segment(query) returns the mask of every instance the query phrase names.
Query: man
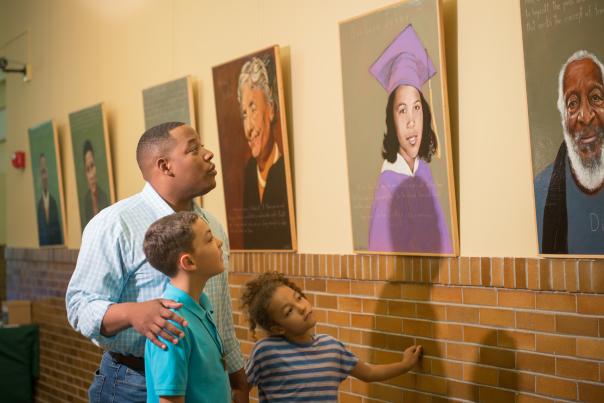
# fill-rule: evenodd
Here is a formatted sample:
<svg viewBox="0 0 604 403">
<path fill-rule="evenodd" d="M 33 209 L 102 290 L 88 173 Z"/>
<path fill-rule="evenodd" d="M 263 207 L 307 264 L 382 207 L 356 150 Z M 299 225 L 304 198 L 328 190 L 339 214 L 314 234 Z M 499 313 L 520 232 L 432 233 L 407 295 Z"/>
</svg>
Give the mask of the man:
<svg viewBox="0 0 604 403">
<path fill-rule="evenodd" d="M 275 102 L 266 63 L 255 57 L 244 64 L 239 76 L 237 95 L 246 139 L 251 152 L 251 157 L 246 164 L 244 180 L 243 222 L 244 236 L 244 248 L 249 249 L 292 249 L 284 158 L 280 151 L 273 132 L 277 106 Z"/>
<path fill-rule="evenodd" d="M 229 254 L 228 241 L 222 227 L 214 217 L 193 202 L 194 198 L 207 193 L 216 186 L 216 172 L 212 153 L 204 148 L 199 135 L 194 129 L 179 122 L 169 122 L 149 129 L 140 138 L 137 148 L 137 161 L 146 183 L 142 191 L 103 210 L 90 221 L 83 232 L 82 243 L 75 270 L 66 293 L 68 319 L 72 326 L 106 351 L 89 390 L 90 402 L 146 402 L 143 356 L 146 338 L 163 348 L 166 342 L 178 343 L 183 334 L 169 320 L 187 326 L 186 321 L 167 308 L 180 308 L 181 304 L 160 298 L 169 279 L 153 268 L 146 260 L 143 249 L 144 234 L 151 223 L 164 216 L 180 211 L 194 210 L 208 223 L 213 233 L 224 241 L 222 248 L 226 268 Z M 235 402 L 248 402 L 248 394 L 241 353 L 234 332 L 227 276 L 226 271 L 208 282 L 204 290 L 211 299 L 224 347 L 226 365 Z"/>
<path fill-rule="evenodd" d="M 595 55 L 582 50 L 573 54 L 562 67 L 559 75 L 558 106 L 561 115 L 564 138 L 554 162 L 548 166 L 536 177 L 534 181 L 540 252 L 547 254 L 604 254 L 604 194 L 602 190 L 604 183 L 604 156 L 602 149 L 604 142 L 604 67 Z"/>
<path fill-rule="evenodd" d="M 39 174 L 42 193 L 37 205 L 37 215 L 39 242 L 40 246 L 60 245 L 63 244 L 63 239 L 59 214 L 59 210 L 55 200 L 49 191 L 48 182 L 48 175 L 47 160 L 45 154 L 41 153 L 39 157 Z"/>
<path fill-rule="evenodd" d="M 85 140 L 83 147 L 83 158 L 87 187 L 86 193 L 84 197 L 84 213 L 82 226 L 85 226 L 90 220 L 94 216 L 102 209 L 108 206 L 110 203 L 106 193 L 98 186 L 95 157 L 93 148 L 90 140 Z"/>
</svg>

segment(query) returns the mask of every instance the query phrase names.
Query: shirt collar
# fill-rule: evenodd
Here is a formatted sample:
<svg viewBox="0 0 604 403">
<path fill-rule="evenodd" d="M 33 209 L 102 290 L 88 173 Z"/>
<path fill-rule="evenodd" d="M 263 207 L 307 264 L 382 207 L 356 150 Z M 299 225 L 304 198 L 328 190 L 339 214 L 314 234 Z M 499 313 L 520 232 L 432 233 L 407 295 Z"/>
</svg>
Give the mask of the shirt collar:
<svg viewBox="0 0 604 403">
<path fill-rule="evenodd" d="M 202 292 L 199 303 L 195 302 L 193 298 L 189 294 L 182 290 L 176 287 L 170 283 L 168 283 L 164 292 L 163 297 L 169 299 L 182 303 L 185 308 L 191 311 L 200 317 L 204 317 L 206 315 L 206 311 L 213 311 L 211 303 L 206 293 Z"/>
<path fill-rule="evenodd" d="M 146 182 L 144 187 L 141 193 L 144 199 L 154 207 L 153 211 L 157 211 L 158 216 L 165 216 L 171 214 L 175 212 L 172 208 L 157 192 L 150 183 Z M 204 211 L 198 204 L 193 201 L 192 204 L 192 211 L 194 211 L 198 214 L 209 224 L 209 219 Z"/>
<path fill-rule="evenodd" d="M 418 167 L 419 163 L 419 158 L 416 157 L 414 161 L 414 169 L 412 173 L 407 163 L 401 155 L 397 152 L 397 157 L 394 163 L 389 162 L 388 160 L 384 160 L 381 170 L 381 172 L 390 171 L 408 176 L 414 177 L 417 172 Z"/>
</svg>

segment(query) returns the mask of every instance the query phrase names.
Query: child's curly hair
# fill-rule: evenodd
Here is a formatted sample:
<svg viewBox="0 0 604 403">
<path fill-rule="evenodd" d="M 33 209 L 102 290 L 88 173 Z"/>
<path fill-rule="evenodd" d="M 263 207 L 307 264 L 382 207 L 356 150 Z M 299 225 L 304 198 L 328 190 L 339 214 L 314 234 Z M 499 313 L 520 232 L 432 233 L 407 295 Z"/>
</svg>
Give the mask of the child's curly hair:
<svg viewBox="0 0 604 403">
<path fill-rule="evenodd" d="M 271 328 L 275 324 L 269 314 L 268 309 L 269 304 L 276 289 L 281 286 L 287 286 L 299 293 L 305 298 L 307 298 L 299 287 L 288 279 L 283 274 L 276 272 L 270 272 L 262 274 L 253 280 L 246 283 L 244 291 L 241 297 L 242 309 L 247 313 L 253 337 L 255 338 L 255 332 L 257 325 L 269 333 Z"/>
</svg>

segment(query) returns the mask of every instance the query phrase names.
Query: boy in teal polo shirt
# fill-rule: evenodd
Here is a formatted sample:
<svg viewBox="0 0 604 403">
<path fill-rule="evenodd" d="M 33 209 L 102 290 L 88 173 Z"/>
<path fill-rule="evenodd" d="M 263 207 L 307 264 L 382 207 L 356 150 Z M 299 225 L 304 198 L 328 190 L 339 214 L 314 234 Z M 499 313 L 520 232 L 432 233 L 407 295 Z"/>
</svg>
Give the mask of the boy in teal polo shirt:
<svg viewBox="0 0 604 403">
<path fill-rule="evenodd" d="M 221 245 L 222 241 L 214 237 L 207 223 L 194 212 L 179 212 L 159 219 L 149 227 L 145 235 L 144 250 L 150 264 L 158 270 L 170 277 L 170 281 L 162 297 L 184 304 L 178 312 L 186 322 L 186 328 L 175 323 L 186 335 L 176 344 L 166 342 L 165 351 L 147 339 L 145 351 L 145 366 L 148 403 L 165 402 L 226 403 L 231 401 L 231 396 L 228 377 L 225 368 L 222 343 L 213 317 L 211 304 L 203 289 L 208 279 L 224 270 Z M 167 340 L 173 339 L 164 335 Z"/>
</svg>

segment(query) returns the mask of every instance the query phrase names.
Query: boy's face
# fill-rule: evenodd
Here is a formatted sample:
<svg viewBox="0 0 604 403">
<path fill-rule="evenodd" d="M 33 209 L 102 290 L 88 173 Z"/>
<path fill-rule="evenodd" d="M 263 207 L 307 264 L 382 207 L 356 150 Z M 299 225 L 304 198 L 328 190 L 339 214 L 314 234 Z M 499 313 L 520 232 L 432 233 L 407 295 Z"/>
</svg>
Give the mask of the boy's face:
<svg viewBox="0 0 604 403">
<path fill-rule="evenodd" d="M 197 273 L 210 277 L 219 274 L 224 271 L 223 253 L 221 247 L 223 242 L 219 239 L 214 237 L 208 225 L 203 219 L 198 218 L 192 226 L 195 236 L 193 240 L 193 249 L 190 256 L 197 269 Z"/>
<path fill-rule="evenodd" d="M 277 325 L 272 330 L 287 337 L 290 336 L 300 336 L 312 330 L 316 323 L 316 319 L 314 318 L 312 306 L 306 298 L 302 297 L 300 293 L 287 286 L 283 285 L 277 288 L 268 307 L 268 311 L 272 319 Z"/>
</svg>

